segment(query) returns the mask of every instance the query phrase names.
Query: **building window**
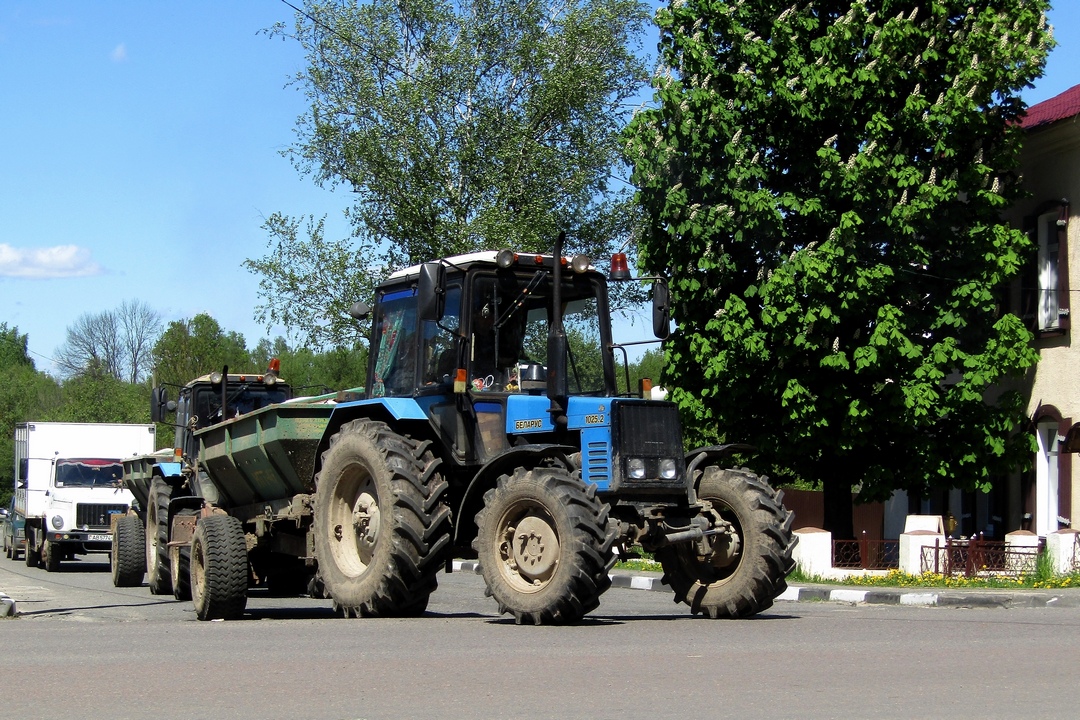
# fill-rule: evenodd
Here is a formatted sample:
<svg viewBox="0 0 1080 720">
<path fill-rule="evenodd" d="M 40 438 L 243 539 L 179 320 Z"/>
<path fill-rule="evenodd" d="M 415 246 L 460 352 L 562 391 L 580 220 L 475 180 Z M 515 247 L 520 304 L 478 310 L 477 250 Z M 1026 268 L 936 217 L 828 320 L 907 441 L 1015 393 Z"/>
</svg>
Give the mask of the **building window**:
<svg viewBox="0 0 1080 720">
<path fill-rule="evenodd" d="M 1029 218 L 1026 226 L 1033 243 L 1037 249 L 1035 266 L 1024 284 L 1028 287 L 1025 315 L 1031 322 L 1032 329 L 1042 335 L 1060 334 L 1069 328 L 1070 308 L 1068 285 L 1068 257 L 1067 240 L 1069 216 L 1068 200 L 1062 199 L 1043 204 L 1036 215 Z"/>
</svg>

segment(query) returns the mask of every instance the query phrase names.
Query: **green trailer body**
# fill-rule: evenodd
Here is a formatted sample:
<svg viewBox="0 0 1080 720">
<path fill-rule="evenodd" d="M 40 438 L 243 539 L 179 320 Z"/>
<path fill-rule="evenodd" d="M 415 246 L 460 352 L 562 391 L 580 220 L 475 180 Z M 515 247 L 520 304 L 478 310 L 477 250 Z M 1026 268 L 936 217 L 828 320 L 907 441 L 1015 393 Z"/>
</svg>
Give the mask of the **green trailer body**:
<svg viewBox="0 0 1080 720">
<path fill-rule="evenodd" d="M 133 494 L 139 507 L 145 508 L 148 500 L 149 490 L 155 466 L 159 463 L 170 462 L 175 458 L 172 449 L 164 449 L 151 454 L 126 459 L 123 461 L 124 471 L 123 486 Z"/>
<path fill-rule="evenodd" d="M 318 447 L 335 405 L 313 400 L 309 402 L 294 401 L 270 406 L 222 423 L 196 431 L 199 464 L 217 490 L 217 505 L 233 512 L 250 506 L 261 511 L 266 506 L 288 505 L 294 495 L 315 493 L 314 472 Z"/>
</svg>

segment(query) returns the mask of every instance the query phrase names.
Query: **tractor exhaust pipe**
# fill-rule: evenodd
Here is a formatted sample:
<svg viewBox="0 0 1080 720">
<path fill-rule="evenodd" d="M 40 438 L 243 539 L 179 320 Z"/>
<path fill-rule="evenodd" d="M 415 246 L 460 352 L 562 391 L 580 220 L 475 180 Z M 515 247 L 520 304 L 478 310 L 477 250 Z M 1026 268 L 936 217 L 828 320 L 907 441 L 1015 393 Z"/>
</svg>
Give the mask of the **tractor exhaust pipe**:
<svg viewBox="0 0 1080 720">
<path fill-rule="evenodd" d="M 561 286 L 563 247 L 565 239 L 565 232 L 560 232 L 554 248 L 552 279 L 552 320 L 549 327 L 547 350 L 547 392 L 550 403 L 549 411 L 552 416 L 552 422 L 559 428 L 565 428 L 567 424 L 567 400 L 569 395 L 567 371 L 567 341 L 562 314 Z"/>
</svg>

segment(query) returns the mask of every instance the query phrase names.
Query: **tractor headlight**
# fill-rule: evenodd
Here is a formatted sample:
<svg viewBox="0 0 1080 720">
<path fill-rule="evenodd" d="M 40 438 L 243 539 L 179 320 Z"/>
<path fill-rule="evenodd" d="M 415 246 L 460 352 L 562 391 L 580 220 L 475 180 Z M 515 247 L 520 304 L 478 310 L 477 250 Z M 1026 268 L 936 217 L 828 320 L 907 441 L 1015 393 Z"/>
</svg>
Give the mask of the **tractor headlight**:
<svg viewBox="0 0 1080 720">
<path fill-rule="evenodd" d="M 645 478 L 646 472 L 645 463 L 642 458 L 629 458 L 627 465 L 627 472 L 630 479 L 641 479 Z"/>
<path fill-rule="evenodd" d="M 64 525 L 64 521 L 63 517 L 59 515 L 56 515 L 51 518 L 51 524 L 54 529 L 58 530 L 62 529 Z"/>
<path fill-rule="evenodd" d="M 659 469 L 661 478 L 667 480 L 672 480 L 678 477 L 678 469 L 674 459 L 666 458 L 661 459 Z"/>
</svg>

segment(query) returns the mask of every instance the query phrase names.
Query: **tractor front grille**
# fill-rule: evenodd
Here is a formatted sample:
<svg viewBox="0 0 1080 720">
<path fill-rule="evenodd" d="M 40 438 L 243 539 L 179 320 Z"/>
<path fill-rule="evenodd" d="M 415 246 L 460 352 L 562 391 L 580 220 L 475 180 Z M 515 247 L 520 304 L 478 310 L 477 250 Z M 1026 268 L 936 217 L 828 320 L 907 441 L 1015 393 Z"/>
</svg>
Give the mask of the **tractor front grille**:
<svg viewBox="0 0 1080 720">
<path fill-rule="evenodd" d="M 612 410 L 612 426 L 615 484 L 622 490 L 636 489 L 662 491 L 685 487 L 685 463 L 681 435 L 681 426 L 677 408 L 672 402 L 615 401 Z M 678 469 L 677 477 L 670 479 L 660 478 L 657 469 L 662 458 L 674 459 Z M 644 478 L 630 478 L 627 472 L 627 463 L 630 458 L 643 459 L 647 470 Z"/>
<path fill-rule="evenodd" d="M 113 514 L 125 514 L 129 506 L 125 504 L 77 504 L 76 509 L 76 526 L 80 528 L 84 526 L 94 529 L 108 529 L 110 525 L 110 519 Z"/>
</svg>

